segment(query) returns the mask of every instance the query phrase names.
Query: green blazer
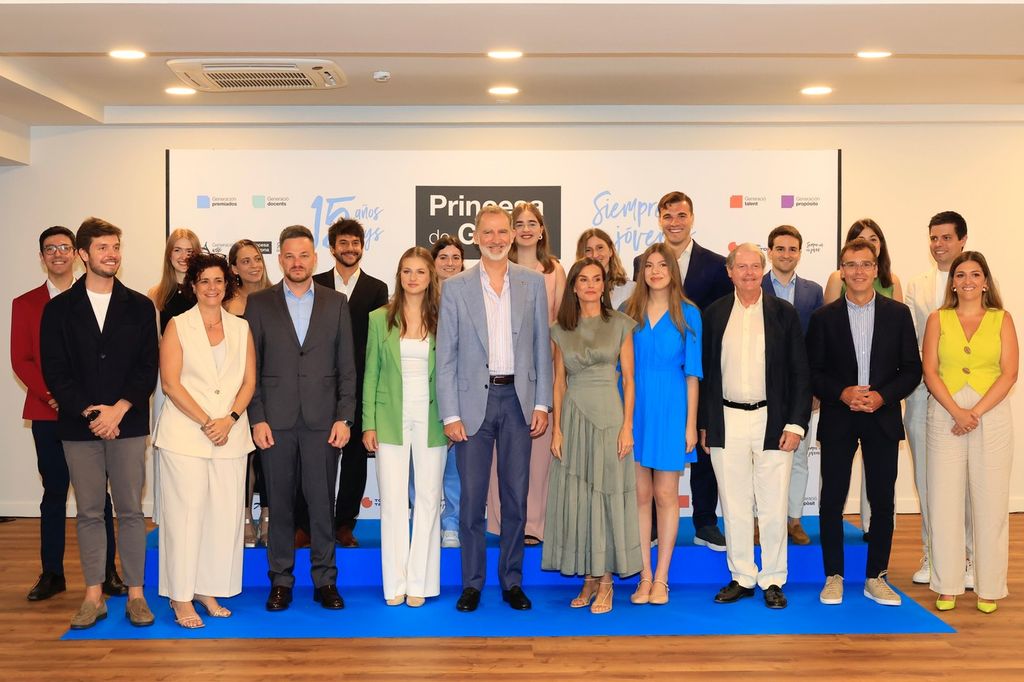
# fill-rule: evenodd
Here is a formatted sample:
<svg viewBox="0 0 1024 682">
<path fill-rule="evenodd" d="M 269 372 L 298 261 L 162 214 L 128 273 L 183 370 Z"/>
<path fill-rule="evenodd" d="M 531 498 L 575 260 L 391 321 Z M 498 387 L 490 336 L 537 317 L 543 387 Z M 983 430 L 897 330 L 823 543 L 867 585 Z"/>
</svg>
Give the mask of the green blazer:
<svg viewBox="0 0 1024 682">
<path fill-rule="evenodd" d="M 362 399 L 362 427 L 364 431 L 376 430 L 379 442 L 394 445 L 401 445 L 403 441 L 403 383 L 400 350 L 400 334 L 397 328 L 387 329 L 387 307 L 383 306 L 369 313 L 369 322 Z M 432 448 L 448 444 L 439 415 L 436 397 L 435 366 L 436 338 L 431 337 L 429 355 L 429 389 L 430 401 L 428 413 L 429 428 L 427 445 Z"/>
</svg>

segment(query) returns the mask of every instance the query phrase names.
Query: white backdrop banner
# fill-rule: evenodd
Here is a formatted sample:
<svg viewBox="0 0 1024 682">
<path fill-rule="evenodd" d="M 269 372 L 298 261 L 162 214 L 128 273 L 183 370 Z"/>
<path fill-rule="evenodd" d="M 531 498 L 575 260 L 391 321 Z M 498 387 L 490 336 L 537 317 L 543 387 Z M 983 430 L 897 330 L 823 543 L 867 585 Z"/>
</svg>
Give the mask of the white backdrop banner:
<svg viewBox="0 0 1024 682">
<path fill-rule="evenodd" d="M 694 199 L 694 239 L 705 247 L 725 255 L 735 244 L 750 241 L 766 249 L 768 232 L 782 223 L 797 226 L 805 240 L 800 275 L 822 283 L 835 268 L 838 246 L 840 151 L 562 151 L 168 150 L 168 228 L 192 228 L 210 251 L 226 253 L 238 238 L 253 239 L 265 253 L 270 279 L 278 281 L 277 238 L 282 228 L 298 223 L 309 227 L 317 240 L 320 271 L 334 265 L 326 244 L 328 226 L 341 217 L 358 219 L 368 232 L 362 269 L 393 285 L 398 256 L 414 243 L 429 248 L 440 234 L 453 234 L 467 245 L 467 258 L 474 258 L 473 221 L 480 206 L 493 202 L 510 209 L 518 202 L 532 202 L 543 211 L 554 250 L 567 267 L 574 260 L 576 239 L 584 230 L 598 226 L 611 236 L 629 273 L 633 257 L 661 238 L 657 217 L 657 200 L 668 191 L 681 190 Z M 363 515 L 378 517 L 375 475 L 371 466 Z M 805 509 L 817 513 L 817 460 L 813 457 Z M 688 477 L 683 477 L 680 492 L 689 515 Z"/>
</svg>

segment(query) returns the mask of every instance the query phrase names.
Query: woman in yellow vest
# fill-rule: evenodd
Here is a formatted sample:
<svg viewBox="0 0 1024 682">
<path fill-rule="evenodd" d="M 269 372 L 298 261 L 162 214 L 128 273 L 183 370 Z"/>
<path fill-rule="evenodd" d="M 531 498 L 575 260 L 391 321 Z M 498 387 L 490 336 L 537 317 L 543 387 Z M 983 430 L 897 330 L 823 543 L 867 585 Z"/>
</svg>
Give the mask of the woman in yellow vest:
<svg viewBox="0 0 1024 682">
<path fill-rule="evenodd" d="M 973 521 L 976 607 L 985 614 L 995 612 L 998 599 L 1007 596 L 1009 482 L 1013 456 L 1012 419 L 1007 395 L 1018 374 L 1018 342 L 1011 315 L 1005 311 L 983 254 L 967 250 L 952 262 L 943 306 L 929 316 L 923 342 L 923 375 L 930 394 L 927 429 L 928 509 L 930 521 L 931 589 L 939 595 L 935 606 L 941 611 L 954 609 L 956 596 L 964 592 L 965 538 L 965 504 L 970 504 Z"/>
<path fill-rule="evenodd" d="M 388 304 L 370 313 L 362 403 L 363 442 L 367 450 L 376 453 L 376 467 L 381 504 L 381 545 L 383 588 L 387 605 L 396 606 L 404 603 L 412 607 L 422 606 L 426 598 L 440 594 L 440 514 L 442 481 L 447 442 L 438 413 L 435 388 L 435 350 L 440 297 L 440 287 L 431 253 L 422 247 L 413 247 L 404 252 L 399 262 L 394 294 Z M 410 451 L 416 492 L 411 539 L 409 529 L 409 495 Z"/>
</svg>

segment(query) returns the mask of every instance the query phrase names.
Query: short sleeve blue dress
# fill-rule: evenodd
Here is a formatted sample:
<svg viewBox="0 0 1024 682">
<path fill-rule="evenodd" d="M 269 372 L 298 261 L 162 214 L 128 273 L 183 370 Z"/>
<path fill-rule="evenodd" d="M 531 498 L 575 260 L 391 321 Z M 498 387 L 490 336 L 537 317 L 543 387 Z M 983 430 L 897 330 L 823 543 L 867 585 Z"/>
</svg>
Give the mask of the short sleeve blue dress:
<svg viewBox="0 0 1024 682">
<path fill-rule="evenodd" d="M 687 406 L 687 376 L 702 379 L 701 337 L 702 331 L 700 312 L 694 305 L 684 302 L 681 306 L 686 329 L 684 336 L 675 325 L 667 311 L 652 327 L 647 319 L 634 332 L 635 371 L 634 452 L 636 462 L 651 469 L 667 471 L 682 471 L 687 463 L 697 461 L 696 449 L 685 452 L 685 441 Z"/>
</svg>

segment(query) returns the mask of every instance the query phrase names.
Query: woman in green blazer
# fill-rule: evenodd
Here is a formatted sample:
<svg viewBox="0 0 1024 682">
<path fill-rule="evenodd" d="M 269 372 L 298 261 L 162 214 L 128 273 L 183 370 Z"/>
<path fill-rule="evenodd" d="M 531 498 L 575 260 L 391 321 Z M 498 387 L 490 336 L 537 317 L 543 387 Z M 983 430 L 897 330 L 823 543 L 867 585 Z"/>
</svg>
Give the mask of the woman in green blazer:
<svg viewBox="0 0 1024 682">
<path fill-rule="evenodd" d="M 381 504 L 381 547 L 384 596 L 388 605 L 421 606 L 426 598 L 440 594 L 440 522 L 441 486 L 447 442 L 438 413 L 435 389 L 435 342 L 440 298 L 439 283 L 431 254 L 423 247 L 413 247 L 402 254 L 396 276 L 395 293 L 388 304 L 370 313 L 367 344 L 362 407 L 363 442 L 367 450 L 376 452 L 376 468 Z M 408 524 L 410 454 L 416 491 L 411 538 Z"/>
</svg>

